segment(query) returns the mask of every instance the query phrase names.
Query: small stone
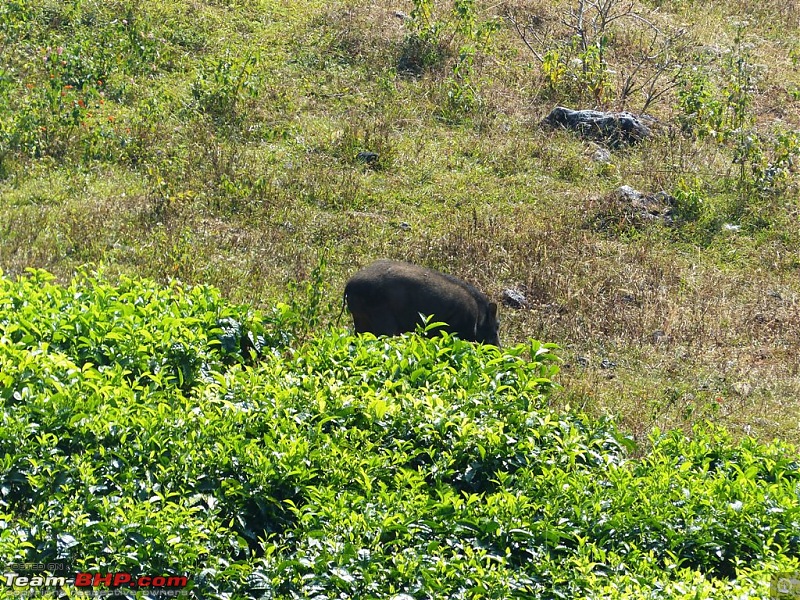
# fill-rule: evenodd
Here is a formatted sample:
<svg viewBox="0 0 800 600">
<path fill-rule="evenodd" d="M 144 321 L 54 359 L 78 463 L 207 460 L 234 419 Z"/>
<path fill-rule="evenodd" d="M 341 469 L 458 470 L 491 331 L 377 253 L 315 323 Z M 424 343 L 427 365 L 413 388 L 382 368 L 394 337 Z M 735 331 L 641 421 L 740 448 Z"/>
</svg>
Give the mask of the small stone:
<svg viewBox="0 0 800 600">
<path fill-rule="evenodd" d="M 600 147 L 593 154 L 591 159 L 595 162 L 604 163 L 610 163 L 612 156 L 610 151 L 604 148 Z"/>
<path fill-rule="evenodd" d="M 641 199 L 644 195 L 642 193 L 628 185 L 622 185 L 613 192 L 617 199 L 622 200 L 627 200 L 631 202 Z"/>
<path fill-rule="evenodd" d="M 660 221 L 666 225 L 673 225 L 673 208 L 675 204 L 675 199 L 667 193 L 662 191 L 654 194 L 641 192 L 628 185 L 622 185 L 609 194 L 609 197 L 617 202 L 618 206 L 616 210 L 621 211 L 622 215 L 628 217 L 634 223 L 644 223 L 656 221 Z"/>
<path fill-rule="evenodd" d="M 520 291 L 516 289 L 506 289 L 502 292 L 501 299 L 503 304 L 508 307 L 516 309 L 523 309 L 528 307 L 528 302 L 524 294 Z"/>
</svg>

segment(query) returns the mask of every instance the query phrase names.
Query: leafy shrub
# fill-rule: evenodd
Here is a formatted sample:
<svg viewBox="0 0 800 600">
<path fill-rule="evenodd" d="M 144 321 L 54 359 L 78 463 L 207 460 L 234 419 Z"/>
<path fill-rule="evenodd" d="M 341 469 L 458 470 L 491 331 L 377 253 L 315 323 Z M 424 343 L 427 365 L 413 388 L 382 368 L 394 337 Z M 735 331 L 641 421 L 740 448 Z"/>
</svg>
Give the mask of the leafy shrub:
<svg viewBox="0 0 800 600">
<path fill-rule="evenodd" d="M 439 65 L 447 56 L 449 51 L 444 38 L 445 23 L 434 18 L 434 4 L 432 0 L 416 0 L 412 11 L 409 17 L 409 32 L 405 38 L 400 57 L 398 67 L 401 72 L 420 74 L 431 67 Z"/>
<path fill-rule="evenodd" d="M 482 18 L 474 0 L 455 0 L 448 15 L 437 18 L 432 0 L 414 0 L 414 7 L 407 21 L 408 33 L 404 40 L 398 65 L 399 71 L 418 75 L 445 64 L 451 57 L 456 59 L 452 67 L 452 75 L 446 79 L 446 99 L 437 116 L 448 122 L 456 122 L 482 105 L 479 82 L 476 73 L 476 62 L 483 56 L 490 55 L 496 32 L 500 29 L 500 21 L 496 18 Z"/>
<path fill-rule="evenodd" d="M 621 597 L 626 590 L 648 595 L 667 588 L 677 598 L 683 586 L 702 581 L 698 597 L 727 597 L 733 591 L 762 589 L 766 573 L 796 568 L 800 546 L 797 498 L 800 470 L 795 449 L 781 444 L 736 443 L 722 430 L 697 428 L 693 437 L 655 432 L 641 459 L 629 458 L 634 445 L 609 420 L 593 419 L 577 411 L 553 412 L 546 403 L 558 365 L 551 346 L 535 342 L 503 350 L 452 338 L 351 336 L 336 330 L 285 340 L 273 332 L 299 319 L 290 305 L 270 320 L 224 303 L 215 290 L 124 279 L 114 286 L 97 275 L 81 275 L 65 288 L 54 284 L 45 272 L 35 271 L 18 280 L 0 279 L 0 492 L 0 558 L 9 562 L 69 562 L 79 570 L 184 573 L 203 597 L 282 598 L 304 597 L 353 598 L 406 594 L 415 597 L 481 598 L 534 597 Z M 261 357 L 249 366 L 241 351 L 244 329 L 258 332 Z"/>
<path fill-rule="evenodd" d="M 253 97 L 259 92 L 259 80 L 257 75 L 258 55 L 249 54 L 244 57 L 226 56 L 205 66 L 200 70 L 191 86 L 192 95 L 200 112 L 209 115 L 216 124 L 235 123 L 240 116 L 237 109 L 246 95 Z"/>
<path fill-rule="evenodd" d="M 710 136 L 715 138 L 724 136 L 724 126 L 723 122 L 724 110 L 723 105 L 717 97 L 718 93 L 713 85 L 705 74 L 695 68 L 694 70 L 684 72 L 678 92 L 678 100 L 679 116 L 683 129 L 700 139 Z"/>
<path fill-rule="evenodd" d="M 188 389 L 206 373 L 226 364 L 244 362 L 241 346 L 264 346 L 259 320 L 250 322 L 256 333 L 242 331 L 241 322 L 253 318 L 245 312 L 223 306 L 218 291 L 204 286 L 185 291 L 177 284 L 164 289 L 152 283 L 125 278 L 115 287 L 87 274 L 80 275 L 66 289 L 49 283 L 51 276 L 42 271 L 31 271 L 31 277 L 12 282 L 6 279 L 1 280 L 4 312 L 0 314 L 0 331 L 7 346 L 28 352 L 42 351 L 60 353 L 70 357 L 78 369 L 118 369 L 132 381 L 154 385 L 158 388 L 174 386 Z"/>
<path fill-rule="evenodd" d="M 573 38 L 570 45 L 560 50 L 553 47 L 543 54 L 541 68 L 550 91 L 555 94 L 562 90 L 571 96 L 581 98 L 584 92 L 588 92 L 589 97 L 599 106 L 605 104 L 608 96 L 612 91 L 611 70 L 605 61 L 604 54 L 606 41 L 603 37 L 595 43 L 590 44 L 584 49 L 580 48 L 578 38 Z"/>
</svg>

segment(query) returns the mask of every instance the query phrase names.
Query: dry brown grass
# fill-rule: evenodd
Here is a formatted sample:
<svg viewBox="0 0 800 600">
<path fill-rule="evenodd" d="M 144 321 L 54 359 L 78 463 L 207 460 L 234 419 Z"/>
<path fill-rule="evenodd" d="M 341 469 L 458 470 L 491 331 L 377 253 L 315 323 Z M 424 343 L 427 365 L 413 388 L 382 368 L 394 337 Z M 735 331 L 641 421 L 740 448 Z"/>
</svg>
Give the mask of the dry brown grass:
<svg viewBox="0 0 800 600">
<path fill-rule="evenodd" d="M 800 376 L 795 352 L 800 346 L 800 296 L 795 282 L 783 282 L 771 272 L 729 271 L 708 264 L 701 252 L 678 254 L 651 238 L 625 242 L 599 238 L 581 225 L 580 214 L 569 218 L 522 205 L 510 214 L 490 216 L 464 213 L 441 234 L 426 236 L 423 243 L 405 249 L 390 244 L 381 254 L 409 259 L 460 274 L 497 297 L 506 286 L 524 290 L 532 307 L 526 310 L 505 309 L 502 314 L 504 339 L 509 343 L 532 337 L 560 343 L 567 364 L 561 378 L 564 389 L 558 401 L 617 415 L 637 437 L 645 437 L 653 426 L 690 428 L 697 419 L 706 418 L 729 425 L 739 433 L 796 440 L 799 432 L 795 418 Z"/>
</svg>

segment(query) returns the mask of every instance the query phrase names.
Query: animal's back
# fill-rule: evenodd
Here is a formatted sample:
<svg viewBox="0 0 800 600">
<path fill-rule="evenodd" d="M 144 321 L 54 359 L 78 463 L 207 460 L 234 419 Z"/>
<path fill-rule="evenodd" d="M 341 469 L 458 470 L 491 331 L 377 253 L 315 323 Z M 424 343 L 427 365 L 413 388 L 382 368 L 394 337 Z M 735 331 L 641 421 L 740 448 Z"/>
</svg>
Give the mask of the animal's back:
<svg viewBox="0 0 800 600">
<path fill-rule="evenodd" d="M 413 330 L 421 322 L 420 313 L 433 316 L 435 321 L 442 321 L 448 324 L 448 329 L 471 341 L 475 339 L 476 323 L 480 318 L 482 306 L 488 304 L 488 299 L 475 288 L 455 277 L 423 267 L 400 261 L 380 259 L 356 273 L 348 282 L 345 289 L 345 295 L 357 332 L 369 331 L 378 335 L 394 335 Z"/>
<path fill-rule="evenodd" d="M 482 295 L 478 290 L 455 277 L 424 267 L 400 261 L 381 259 L 372 263 L 358 272 L 349 280 L 344 292 L 349 298 L 351 294 L 376 301 L 410 302 L 415 305 L 427 300 L 439 304 L 443 299 L 462 300 L 468 296 L 475 298 Z"/>
</svg>

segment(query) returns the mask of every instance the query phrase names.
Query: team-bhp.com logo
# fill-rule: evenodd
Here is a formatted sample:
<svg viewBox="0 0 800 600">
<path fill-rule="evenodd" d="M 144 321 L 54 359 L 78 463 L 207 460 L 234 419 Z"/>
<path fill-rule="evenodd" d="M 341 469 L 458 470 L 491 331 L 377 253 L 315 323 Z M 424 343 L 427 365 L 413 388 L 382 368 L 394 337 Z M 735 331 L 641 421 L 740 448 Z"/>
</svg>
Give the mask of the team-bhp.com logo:
<svg viewBox="0 0 800 600">
<path fill-rule="evenodd" d="M 98 573 L 78 572 L 73 576 L 42 574 L 23 574 L 16 572 L 6 572 L 4 576 L 6 586 L 19 591 L 27 591 L 32 593 L 57 589 L 63 589 L 70 586 L 84 592 L 107 589 L 116 590 L 125 589 L 146 591 L 150 594 L 162 596 L 180 596 L 189 583 L 187 577 L 183 576 L 155 575 L 157 576 L 137 575 L 126 572 Z"/>
<path fill-rule="evenodd" d="M 780 573 L 773 576 L 770 591 L 770 598 L 782 600 L 795 600 L 800 599 L 800 571 L 793 573 Z"/>
</svg>

